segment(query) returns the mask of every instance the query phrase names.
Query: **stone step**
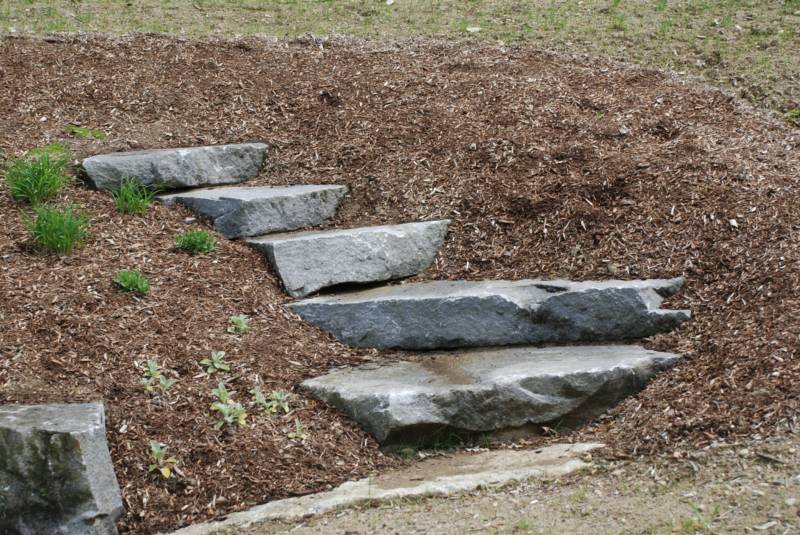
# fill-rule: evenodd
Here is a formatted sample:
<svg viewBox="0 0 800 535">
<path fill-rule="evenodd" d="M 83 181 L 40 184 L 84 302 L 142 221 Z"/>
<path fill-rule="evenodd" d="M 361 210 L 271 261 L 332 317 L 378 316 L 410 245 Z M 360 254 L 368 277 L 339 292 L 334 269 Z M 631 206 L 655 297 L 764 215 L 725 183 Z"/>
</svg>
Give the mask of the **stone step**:
<svg viewBox="0 0 800 535">
<path fill-rule="evenodd" d="M 288 294 L 295 297 L 302 297 L 323 288 L 346 283 L 365 283 L 385 281 L 411 276 L 425 270 L 432 262 L 447 233 L 449 220 L 326 231 L 317 231 L 267 236 L 246 240 L 249 244 L 264 252 L 283 284 Z"/>
<path fill-rule="evenodd" d="M 167 189 L 174 189 L 238 183 L 257 176 L 266 158 L 268 145 L 260 143 L 248 143 L 185 148 L 161 149 L 111 153 L 94 156 L 83 160 L 83 168 L 93 185 L 99 190 L 117 190 L 125 177 L 131 177 L 146 185 Z"/>
<path fill-rule="evenodd" d="M 289 306 L 306 321 L 330 332 L 344 343 L 359 347 L 425 349 L 533 344 L 614 341 L 646 337 L 675 328 L 690 317 L 690 312 L 682 310 L 662 310 L 658 308 L 664 297 L 675 294 L 684 282 L 679 280 L 598 281 L 578 282 L 562 280 L 541 281 L 537 280 L 469 282 L 465 281 L 436 281 L 401 285 L 339 295 L 323 296 L 296 302 Z"/>
<path fill-rule="evenodd" d="M 123 511 L 123 503 L 106 441 L 105 415 L 102 403 L 26 405 L 0 405 L 0 533 L 45 534 L 66 533 L 80 535 L 117 534 L 115 523 Z"/>
<path fill-rule="evenodd" d="M 538 432 L 543 425 L 553 428 L 574 427 L 595 418 L 629 395 L 641 390 L 655 374 L 678 361 L 678 355 L 647 350 L 637 346 L 577 346 L 540 348 L 522 347 L 484 349 L 445 353 L 427 356 L 418 361 L 405 361 L 343 369 L 303 382 L 302 386 L 318 398 L 330 403 L 354 419 L 383 445 L 425 445 L 457 437 L 500 436 L 505 438 Z"/>
<path fill-rule="evenodd" d="M 197 213 L 213 218 L 215 229 L 230 239 L 252 236 L 274 232 L 283 232 L 321 224 L 335 215 L 338 206 L 348 191 L 347 186 L 329 185 L 298 185 L 293 186 L 227 187 L 198 189 L 166 195 L 161 195 L 157 198 L 166 204 L 182 203 Z"/>
</svg>

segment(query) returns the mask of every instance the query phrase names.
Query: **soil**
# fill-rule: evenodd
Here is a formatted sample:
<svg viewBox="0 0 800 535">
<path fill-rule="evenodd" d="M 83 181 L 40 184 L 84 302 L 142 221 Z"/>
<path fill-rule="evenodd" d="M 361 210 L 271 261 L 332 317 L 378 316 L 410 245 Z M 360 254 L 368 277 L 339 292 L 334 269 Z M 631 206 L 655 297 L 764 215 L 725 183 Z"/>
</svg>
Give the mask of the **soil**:
<svg viewBox="0 0 800 535">
<path fill-rule="evenodd" d="M 612 445 L 610 457 L 646 456 L 677 447 L 701 448 L 715 441 L 776 434 L 796 427 L 800 293 L 799 218 L 800 134 L 726 94 L 654 71 L 524 49 L 418 41 L 386 44 L 314 39 L 197 41 L 147 35 L 117 39 L 75 36 L 45 39 L 3 38 L 0 46 L 0 150 L 13 157 L 30 148 L 65 139 L 79 158 L 109 151 L 265 140 L 272 144 L 269 163 L 254 184 L 338 183 L 352 190 L 331 227 L 451 218 L 450 236 L 426 279 L 610 278 L 687 277 L 687 286 L 666 305 L 691 309 L 695 317 L 678 331 L 647 340 L 648 347 L 684 353 L 683 362 L 593 425 L 558 440 L 596 439 Z M 154 207 L 144 218 L 117 215 L 110 197 L 75 183 L 60 198 L 92 213 L 92 235 L 84 250 L 65 258 L 48 257 L 33 249 L 21 221 L 22 210 L 0 191 L 0 210 L 6 215 L 0 238 L 0 402 L 29 403 L 104 399 L 108 415 L 108 436 L 126 507 L 121 530 L 139 533 L 166 530 L 273 499 L 320 490 L 402 462 L 381 453 L 374 441 L 347 418 L 293 389 L 299 381 L 337 366 L 378 358 L 378 352 L 348 349 L 283 309 L 286 299 L 261 257 L 240 243 L 223 241 L 211 256 L 190 256 L 173 251 L 174 234 L 203 224 L 181 208 Z M 196 362 L 214 350 L 225 351 L 234 368 L 228 385 L 243 402 L 252 386 L 293 391 L 291 415 L 266 417 L 251 410 L 248 428 L 218 432 L 208 406 L 218 378 L 204 376 Z M 166 482 L 147 472 L 149 440 L 160 440 L 178 457 L 180 473 Z M 117 270 L 139 266 L 154 284 L 149 297 L 122 295 L 110 282 Z M 141 388 L 144 361 L 155 358 L 178 383 L 166 395 L 152 396 Z M 105 140 L 74 140 L 62 132 L 67 122 L 104 130 Z M 242 313 L 252 316 L 251 330 L 240 337 L 226 333 L 228 316 Z M 288 438 L 297 418 L 308 431 L 305 442 Z"/>
</svg>

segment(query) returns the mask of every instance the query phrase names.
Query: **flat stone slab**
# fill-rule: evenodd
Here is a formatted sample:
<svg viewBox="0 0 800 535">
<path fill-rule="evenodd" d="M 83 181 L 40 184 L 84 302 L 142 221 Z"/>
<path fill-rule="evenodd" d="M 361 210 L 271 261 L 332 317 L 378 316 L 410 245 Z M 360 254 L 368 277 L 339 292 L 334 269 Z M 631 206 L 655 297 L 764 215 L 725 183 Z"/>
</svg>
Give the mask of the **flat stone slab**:
<svg viewBox="0 0 800 535">
<path fill-rule="evenodd" d="M 293 297 L 302 297 L 323 288 L 345 283 L 365 283 L 385 281 L 415 275 L 430 266 L 447 233 L 449 220 L 315 232 L 306 232 L 268 236 L 248 240 L 249 244 L 264 252 L 274 269 L 281 279 L 286 292 Z"/>
<path fill-rule="evenodd" d="M 677 292 L 684 282 L 682 278 L 668 280 L 608 281 L 577 282 L 562 280 L 541 281 L 537 280 L 469 282 L 465 281 L 436 281 L 401 285 L 333 296 L 324 296 L 292 303 L 289 307 L 305 320 L 330 332 L 344 343 L 359 347 L 426 349 L 534 344 L 615 341 L 646 337 L 675 328 L 691 316 L 686 310 L 663 310 L 658 308 L 664 298 Z"/>
<path fill-rule="evenodd" d="M 678 361 L 678 355 L 647 350 L 638 346 L 521 347 L 475 350 L 437 354 L 418 361 L 406 361 L 338 370 L 306 381 L 301 385 L 316 397 L 332 404 L 356 421 L 384 445 L 415 445 L 447 442 L 448 438 L 513 432 L 518 433 L 535 432 L 543 425 L 550 427 L 574 427 L 595 418 L 615 405 L 622 399 L 642 389 L 655 374 Z"/>
<path fill-rule="evenodd" d="M 213 218 L 215 228 L 227 238 L 232 239 L 274 232 L 283 232 L 318 225 L 334 216 L 339 204 L 348 191 L 347 187 L 334 185 L 299 185 L 293 186 L 228 187 L 198 189 L 156 197 L 166 204 L 181 203 L 198 213 Z"/>
<path fill-rule="evenodd" d="M 441 496 L 472 491 L 482 487 L 497 486 L 533 479 L 553 479 L 592 466 L 582 458 L 604 444 L 590 443 L 558 444 L 534 450 L 506 450 L 490 451 L 473 454 L 461 453 L 450 456 L 429 458 L 405 469 L 370 478 L 345 483 L 332 491 L 275 501 L 241 512 L 229 514 L 224 520 L 191 526 L 175 531 L 173 535 L 203 535 L 234 532 L 271 521 L 296 522 L 309 517 L 364 503 L 395 500 L 412 497 Z"/>
<path fill-rule="evenodd" d="M 117 533 L 115 523 L 123 511 L 120 492 L 106 442 L 104 409 L 101 403 L 26 406 L 18 405 L 0 405 L 0 533 L 35 535 L 55 533 L 68 533 L 72 535 L 101 535 Z"/>
<path fill-rule="evenodd" d="M 262 143 L 247 143 L 184 148 L 146 150 L 105 154 L 91 157 L 84 160 L 82 164 L 87 176 L 96 188 L 102 190 L 117 190 L 125 177 L 131 177 L 145 185 L 171 189 L 238 183 L 257 176 L 266 158 L 268 146 Z"/>
</svg>

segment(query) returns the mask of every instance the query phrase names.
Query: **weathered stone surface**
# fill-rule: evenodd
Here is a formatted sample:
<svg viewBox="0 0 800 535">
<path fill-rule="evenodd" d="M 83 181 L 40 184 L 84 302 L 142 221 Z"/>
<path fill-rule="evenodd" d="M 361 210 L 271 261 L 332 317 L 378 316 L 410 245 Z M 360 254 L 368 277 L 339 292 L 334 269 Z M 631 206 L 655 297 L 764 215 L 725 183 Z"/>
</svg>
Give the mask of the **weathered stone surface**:
<svg viewBox="0 0 800 535">
<path fill-rule="evenodd" d="M 117 190 L 124 177 L 134 178 L 146 185 L 157 186 L 167 189 L 238 183 L 253 177 L 257 176 L 266 157 L 268 145 L 260 143 L 249 143 L 185 148 L 147 150 L 106 154 L 91 157 L 83 160 L 83 167 L 87 175 L 95 187 L 102 190 Z"/>
<path fill-rule="evenodd" d="M 340 295 L 319 297 L 290 304 L 291 308 L 305 320 L 330 332 L 345 343 L 360 347 L 426 349 L 526 344 L 612 341 L 645 337 L 673 329 L 691 316 L 688 311 L 658 309 L 664 297 L 674 294 L 682 285 L 683 279 L 666 280 L 578 282 L 560 280 L 546 281 L 531 280 L 470 282 L 462 281 L 439 281 L 402 285 Z"/>
<path fill-rule="evenodd" d="M 332 185 L 300 185 L 296 186 L 230 187 L 199 189 L 167 195 L 162 195 L 157 198 L 166 204 L 181 203 L 196 212 L 214 219 L 214 227 L 226 237 L 230 239 L 274 232 L 282 232 L 320 224 L 335 215 L 338 206 L 347 192 L 347 187 Z"/>
<path fill-rule="evenodd" d="M 105 437 L 105 419 L 103 405 L 99 403 L 28 406 L 9 405 L 0 406 L 0 533 L 26 535 L 65 533 L 72 535 L 101 535 L 117 533 L 115 522 L 123 510 L 120 492 L 111 461 Z"/>
<path fill-rule="evenodd" d="M 407 361 L 338 370 L 306 381 L 302 385 L 317 397 L 334 405 L 355 420 L 384 444 L 423 444 L 446 440 L 449 435 L 468 435 L 514 431 L 535 431 L 536 426 L 571 427 L 588 421 L 615 405 L 619 400 L 639 390 L 660 370 L 675 363 L 679 357 L 674 354 L 649 351 L 637 346 L 576 346 L 540 348 L 520 347 L 463 351 L 428 356 L 419 361 Z"/>
<path fill-rule="evenodd" d="M 287 293 L 295 297 L 303 297 L 322 288 L 344 283 L 363 283 L 384 281 L 411 276 L 425 270 L 432 262 L 447 233 L 448 220 L 317 232 L 307 232 L 269 236 L 248 240 L 250 244 L 264 252 L 282 281 Z"/>
<path fill-rule="evenodd" d="M 502 486 L 510 483 L 543 478 L 553 479 L 591 466 L 580 458 L 587 453 L 604 445 L 595 443 L 557 444 L 533 450 L 503 450 L 483 452 L 476 454 L 464 453 L 427 459 L 406 468 L 375 477 L 345 483 L 331 491 L 270 502 L 245 511 L 227 515 L 224 520 L 191 526 L 176 531 L 173 535 L 207 535 L 234 532 L 271 521 L 295 522 L 313 516 L 368 502 L 397 500 L 404 498 L 428 496 L 444 496 L 491 486 Z"/>
</svg>

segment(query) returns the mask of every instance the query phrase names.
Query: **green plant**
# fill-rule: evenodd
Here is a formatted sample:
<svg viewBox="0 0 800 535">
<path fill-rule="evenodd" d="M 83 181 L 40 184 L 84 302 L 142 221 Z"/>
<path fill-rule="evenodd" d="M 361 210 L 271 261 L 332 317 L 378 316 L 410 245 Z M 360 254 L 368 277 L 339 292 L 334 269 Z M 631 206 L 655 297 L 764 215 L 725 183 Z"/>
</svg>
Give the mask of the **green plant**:
<svg viewBox="0 0 800 535">
<path fill-rule="evenodd" d="M 229 319 L 230 326 L 228 327 L 227 332 L 234 334 L 243 334 L 248 330 L 250 318 L 244 314 L 232 316 Z"/>
<path fill-rule="evenodd" d="M 178 235 L 175 240 L 177 249 L 191 253 L 191 254 L 206 253 L 213 251 L 216 245 L 216 240 L 208 231 L 202 230 L 190 230 Z"/>
<path fill-rule="evenodd" d="M 211 404 L 211 409 L 219 413 L 222 419 L 216 421 L 214 425 L 214 429 L 219 429 L 226 425 L 238 424 L 240 426 L 246 426 L 247 412 L 241 404 L 232 400 L 228 391 L 223 383 L 219 383 L 212 393 L 218 400 Z"/>
<path fill-rule="evenodd" d="M 35 208 L 34 217 L 24 216 L 24 224 L 28 229 L 35 243 L 47 251 L 62 255 L 68 255 L 75 249 L 83 246 L 89 234 L 89 221 L 87 216 L 71 207 L 60 209 L 43 205 Z"/>
<path fill-rule="evenodd" d="M 85 127 L 80 126 L 73 124 L 68 124 L 63 128 L 64 133 L 71 135 L 79 139 L 85 139 L 90 138 L 98 140 L 102 140 L 106 138 L 106 134 L 102 129 Z"/>
<path fill-rule="evenodd" d="M 164 479 L 168 479 L 171 475 L 173 470 L 177 463 L 177 459 L 174 457 L 168 457 L 166 452 L 167 448 L 162 444 L 156 441 L 150 441 L 150 455 L 154 462 L 149 465 L 148 469 L 149 473 L 158 470 Z"/>
<path fill-rule="evenodd" d="M 117 209 L 120 213 L 136 215 L 141 215 L 145 213 L 149 207 L 156 192 L 154 189 L 149 188 L 138 181 L 130 177 L 123 178 L 119 189 L 112 193 L 115 203 Z"/>
<path fill-rule="evenodd" d="M 5 172 L 5 180 L 13 199 L 20 202 L 27 202 L 35 206 L 40 204 L 56 196 L 60 190 L 70 179 L 64 172 L 68 159 L 54 151 L 52 152 L 43 151 L 12 162 Z"/>
<path fill-rule="evenodd" d="M 163 371 L 155 360 L 149 359 L 147 362 L 147 367 L 142 381 L 146 392 L 153 393 L 157 391 L 166 392 L 176 383 L 176 380 L 170 379 L 163 375 Z"/>
<path fill-rule="evenodd" d="M 210 358 L 205 358 L 200 361 L 200 365 L 204 367 L 207 374 L 210 375 L 218 371 L 223 371 L 227 372 L 231 370 L 229 363 L 224 361 L 224 356 L 227 354 L 223 351 L 212 351 Z"/>
<path fill-rule="evenodd" d="M 255 403 L 260 406 L 263 410 L 269 414 L 278 413 L 278 409 L 282 409 L 286 414 L 290 412 L 288 401 L 290 394 L 283 391 L 272 391 L 268 400 L 258 385 L 251 391 Z"/>
<path fill-rule="evenodd" d="M 49 156 L 51 160 L 55 162 L 59 161 L 63 161 L 65 166 L 72 157 L 71 151 L 67 145 L 60 143 L 52 143 L 44 146 L 33 148 L 27 151 L 26 156 L 28 158 L 36 158 L 45 155 Z"/>
<path fill-rule="evenodd" d="M 121 271 L 115 276 L 113 280 L 123 292 L 136 292 L 142 295 L 148 294 L 150 289 L 150 283 L 143 275 L 139 269 L 134 270 Z"/>
<path fill-rule="evenodd" d="M 788 110 L 785 115 L 788 121 L 795 123 L 800 124 L 800 107 L 799 107 Z"/>
<path fill-rule="evenodd" d="M 296 440 L 303 442 L 309 437 L 304 427 L 300 421 L 299 418 L 295 418 L 295 425 L 294 430 L 288 433 L 288 437 L 291 439 Z"/>
</svg>

